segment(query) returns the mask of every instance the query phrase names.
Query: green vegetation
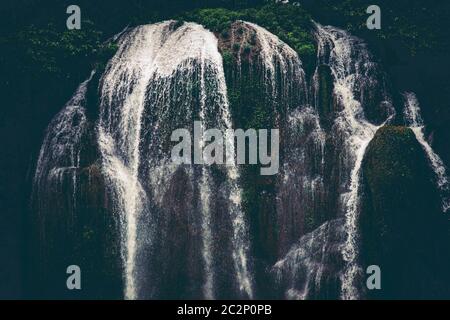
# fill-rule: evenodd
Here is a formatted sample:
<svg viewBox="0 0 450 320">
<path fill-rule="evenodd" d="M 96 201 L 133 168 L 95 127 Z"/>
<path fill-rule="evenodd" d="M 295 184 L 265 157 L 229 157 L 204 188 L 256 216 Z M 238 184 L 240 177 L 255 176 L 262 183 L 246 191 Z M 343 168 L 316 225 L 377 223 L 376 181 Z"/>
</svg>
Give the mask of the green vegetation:
<svg viewBox="0 0 450 320">
<path fill-rule="evenodd" d="M 265 28 L 276 35 L 294 49 L 300 56 L 306 65 L 312 65 L 315 55 L 315 45 L 310 31 L 311 25 L 311 16 L 300 6 L 276 4 L 275 3 L 256 8 L 246 9 L 235 11 L 221 8 L 211 9 L 200 9 L 180 15 L 177 19 L 196 22 L 203 25 L 212 31 L 220 35 L 224 38 L 228 38 L 228 32 L 232 23 L 237 20 L 242 20 L 255 23 Z"/>
<path fill-rule="evenodd" d="M 116 45 L 106 41 L 104 34 L 91 21 L 82 21 L 82 30 L 73 30 L 59 29 L 55 24 L 49 24 L 44 27 L 36 27 L 32 25 L 16 32 L 0 38 L 0 45 L 4 49 L 0 58 L 0 72 L 2 76 L 0 80 L 0 87 L 9 94 L 5 95 L 4 105 L 11 107 L 1 109 L 0 115 L 3 120 L 9 117 L 33 119 L 33 128 L 38 128 L 40 135 L 45 125 L 56 113 L 80 83 L 85 80 L 93 69 L 102 69 L 117 49 Z M 34 134 L 30 135 L 38 139 L 39 135 Z"/>
<path fill-rule="evenodd" d="M 96 29 L 91 21 L 84 21 L 82 30 L 75 30 L 57 31 L 54 25 L 49 25 L 44 29 L 36 29 L 33 25 L 19 32 L 16 37 L 3 40 L 8 43 L 13 41 L 18 50 L 14 53 L 21 55 L 23 71 L 30 71 L 27 67 L 39 68 L 33 72 L 51 74 L 70 77 L 73 73 L 74 69 L 80 69 L 80 63 L 84 64 L 81 69 L 88 67 L 93 68 L 95 64 L 102 61 L 106 61 L 112 56 L 116 49 L 116 44 L 102 42 L 102 32 Z"/>
<path fill-rule="evenodd" d="M 374 3 L 369 0 L 345 0 L 341 1 L 327 0 L 317 0 L 311 3 L 305 3 L 304 7 L 319 22 L 323 24 L 332 24 L 347 30 L 379 45 L 381 42 L 391 41 L 398 46 L 405 46 L 408 55 L 415 56 L 419 51 L 438 50 L 447 50 L 450 46 L 450 40 L 446 33 L 448 29 L 444 25 L 448 25 L 448 17 L 450 13 L 450 9 L 446 1 L 436 1 L 431 4 L 425 1 L 415 0 L 378 1 Z M 382 30 L 367 30 L 366 20 L 369 15 L 366 12 L 367 6 L 377 4 L 381 9 Z"/>
<path fill-rule="evenodd" d="M 270 106 L 267 105 L 267 101 L 264 94 L 265 88 L 260 84 L 254 82 L 246 76 L 242 76 L 239 87 L 228 86 L 228 94 L 230 105 L 232 109 L 233 116 L 236 120 L 236 127 L 246 129 L 250 128 L 257 129 L 270 128 L 273 126 L 274 116 Z"/>
<path fill-rule="evenodd" d="M 230 66 L 233 62 L 233 54 L 229 51 L 223 51 L 222 54 L 224 67 L 226 68 Z"/>
</svg>

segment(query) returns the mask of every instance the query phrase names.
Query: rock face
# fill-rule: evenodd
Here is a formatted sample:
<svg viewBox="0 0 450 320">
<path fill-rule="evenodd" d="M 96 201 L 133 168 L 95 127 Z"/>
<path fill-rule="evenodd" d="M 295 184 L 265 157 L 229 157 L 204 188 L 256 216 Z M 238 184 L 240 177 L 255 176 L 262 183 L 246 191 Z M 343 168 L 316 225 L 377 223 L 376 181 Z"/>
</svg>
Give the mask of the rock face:
<svg viewBox="0 0 450 320">
<path fill-rule="evenodd" d="M 449 266 L 447 221 L 440 211 L 434 178 L 421 147 L 410 129 L 379 125 L 391 120 L 393 108 L 383 73 L 363 42 L 340 29 L 316 25 L 315 35 L 318 43 L 317 67 L 313 75 L 306 75 L 300 58 L 294 50 L 266 30 L 252 23 L 236 20 L 227 32 L 215 35 L 198 24 L 166 21 L 127 30 L 119 39 L 119 50 L 105 68 L 80 85 L 72 98 L 50 124 L 39 158 L 34 182 L 32 231 L 30 238 L 31 265 L 39 268 L 39 280 L 34 287 L 37 297 L 160 299 L 220 299 L 243 298 L 324 299 L 448 297 L 445 271 Z M 199 121 L 203 128 L 280 129 L 280 170 L 276 176 L 260 176 L 260 164 L 236 166 L 177 164 L 171 160 L 171 134 L 175 129 L 184 128 L 192 133 L 194 121 Z M 381 266 L 383 291 L 364 291 L 363 269 L 372 264 Z M 83 275 L 83 291 L 70 293 L 64 286 L 67 274 L 61 273 L 70 264 L 80 265 Z"/>
<path fill-rule="evenodd" d="M 410 128 L 387 126 L 380 129 L 368 147 L 364 158 L 362 174 L 363 184 L 362 206 L 360 219 L 361 237 L 361 249 L 363 266 L 378 265 L 381 269 L 381 290 L 367 291 L 369 298 L 395 299 L 411 299 L 450 298 L 450 293 L 448 289 L 450 258 L 447 248 L 449 241 L 449 222 L 440 209 L 440 200 L 433 181 L 433 174 L 422 149 Z"/>
<path fill-rule="evenodd" d="M 294 300 L 317 299 L 339 299 L 340 295 L 340 277 L 342 268 L 344 263 L 340 251 L 340 244 L 345 240 L 344 223 L 344 219 L 335 219 L 327 222 L 313 231 L 305 235 L 295 244 L 285 256 L 274 265 L 271 271 L 276 280 L 279 298 Z"/>
<path fill-rule="evenodd" d="M 35 267 L 32 274 L 33 278 L 32 297 L 76 299 L 80 298 L 113 299 L 121 296 L 122 287 L 119 238 L 118 225 L 115 221 L 100 169 L 96 164 L 85 168 L 75 169 L 75 173 L 69 172 L 61 174 L 59 182 L 52 183 L 52 188 L 40 196 L 39 203 L 34 203 L 41 213 L 45 209 L 45 218 L 42 214 L 34 219 L 29 237 L 33 240 L 30 245 L 31 257 L 30 263 Z M 66 280 L 69 275 L 64 272 L 71 265 L 78 265 L 81 270 L 82 290 L 69 291 L 66 286 Z M 76 176 L 78 189 L 74 199 L 71 192 L 74 174 Z M 46 201 L 45 207 L 41 206 Z"/>
<path fill-rule="evenodd" d="M 120 236 L 118 223 L 114 216 L 112 203 L 113 199 L 109 196 L 98 158 L 98 149 L 95 142 L 95 131 L 93 123 L 86 111 L 91 76 L 87 81 L 83 82 L 63 109 L 55 117 L 48 128 L 38 161 L 34 181 L 31 205 L 34 213 L 30 220 L 29 247 L 29 284 L 32 298 L 97 298 L 110 299 L 122 296 L 122 266 L 120 262 Z M 78 265 L 81 270 L 81 282 L 82 290 L 67 290 L 66 280 L 69 275 L 64 273 L 69 265 Z"/>
<path fill-rule="evenodd" d="M 219 39 L 219 48 L 224 58 L 224 65 L 227 82 L 227 89 L 235 127 L 245 129 L 260 129 L 275 128 L 280 130 L 280 162 L 288 162 L 287 158 L 296 156 L 285 151 L 290 147 L 294 149 L 302 142 L 296 139 L 294 132 L 287 130 L 291 122 L 295 122 L 298 110 L 306 104 L 308 92 L 302 63 L 297 53 L 274 35 L 257 25 L 243 21 L 236 21 L 225 35 L 217 35 Z M 273 297 L 272 280 L 267 271 L 278 258 L 280 254 L 286 253 L 292 244 L 298 240 L 305 230 L 306 213 L 303 212 L 302 201 L 295 196 L 295 190 L 290 190 L 283 182 L 282 173 L 272 176 L 260 176 L 259 165 L 245 165 L 241 167 L 242 173 L 243 200 L 244 208 L 249 220 L 253 260 L 254 258 L 256 284 L 263 297 Z M 287 203 L 286 198 L 291 199 L 291 203 Z M 280 168 L 280 172 L 284 172 L 285 168 Z M 284 210 L 286 214 L 279 214 Z"/>
</svg>

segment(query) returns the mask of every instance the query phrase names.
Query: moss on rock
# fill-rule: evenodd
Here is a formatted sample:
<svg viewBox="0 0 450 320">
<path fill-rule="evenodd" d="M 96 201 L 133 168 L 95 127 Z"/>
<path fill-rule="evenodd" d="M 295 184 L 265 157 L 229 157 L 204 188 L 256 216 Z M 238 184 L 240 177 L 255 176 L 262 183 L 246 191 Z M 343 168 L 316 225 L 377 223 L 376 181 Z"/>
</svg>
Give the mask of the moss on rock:
<svg viewBox="0 0 450 320">
<path fill-rule="evenodd" d="M 433 175 L 424 152 L 411 129 L 405 127 L 385 126 L 378 130 L 374 138 L 369 145 L 363 162 L 362 173 L 362 186 L 363 192 L 360 222 L 361 232 L 361 257 L 363 266 L 374 265 L 380 266 L 382 274 L 382 289 L 367 292 L 370 298 L 396 299 L 407 298 L 437 298 L 450 297 L 446 284 L 449 279 L 447 270 L 450 265 L 450 260 L 446 248 L 448 241 L 448 221 L 440 210 L 439 196 L 433 181 Z"/>
</svg>

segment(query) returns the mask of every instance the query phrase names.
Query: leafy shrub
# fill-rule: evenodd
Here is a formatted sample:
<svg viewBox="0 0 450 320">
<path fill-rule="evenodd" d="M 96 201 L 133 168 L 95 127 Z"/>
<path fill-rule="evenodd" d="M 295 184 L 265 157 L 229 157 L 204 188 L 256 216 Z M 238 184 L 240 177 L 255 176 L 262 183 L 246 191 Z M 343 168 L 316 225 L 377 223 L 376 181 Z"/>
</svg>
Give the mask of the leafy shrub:
<svg viewBox="0 0 450 320">
<path fill-rule="evenodd" d="M 256 23 L 272 32 L 289 45 L 299 54 L 302 59 L 307 70 L 312 69 L 315 61 L 315 47 L 312 35 L 309 31 L 311 27 L 311 16 L 299 6 L 272 3 L 256 8 L 246 9 L 235 11 L 221 8 L 215 9 L 201 9 L 186 13 L 177 18 L 185 20 L 196 22 L 203 25 L 211 31 L 221 34 L 222 38 L 227 38 L 230 27 L 232 23 L 238 20 L 242 20 Z M 253 34 L 249 41 L 250 45 L 256 45 L 256 38 Z M 236 51 L 240 48 L 236 46 L 232 49 Z M 243 48 L 248 53 L 250 49 Z M 237 32 L 244 32 L 242 30 Z"/>
<path fill-rule="evenodd" d="M 230 67 L 232 65 L 233 61 L 233 55 L 230 51 L 226 50 L 228 51 L 223 51 L 222 54 L 223 59 L 223 63 L 225 67 Z"/>
</svg>

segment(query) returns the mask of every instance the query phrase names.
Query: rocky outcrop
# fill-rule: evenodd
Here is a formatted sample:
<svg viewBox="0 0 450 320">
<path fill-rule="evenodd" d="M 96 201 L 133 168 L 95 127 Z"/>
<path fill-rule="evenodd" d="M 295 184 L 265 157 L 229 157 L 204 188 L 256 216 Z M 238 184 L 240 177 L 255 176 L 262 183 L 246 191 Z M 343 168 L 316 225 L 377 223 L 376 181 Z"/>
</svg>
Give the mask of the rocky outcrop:
<svg viewBox="0 0 450 320">
<path fill-rule="evenodd" d="M 448 241 L 447 222 L 440 212 L 432 174 L 422 150 L 411 131 L 403 127 L 383 126 L 372 140 L 379 124 L 385 121 L 392 110 L 381 71 L 361 41 L 342 30 L 317 25 L 319 48 L 317 68 L 310 88 L 297 53 L 266 30 L 252 23 L 237 21 L 225 32 L 216 34 L 223 64 L 213 35 L 198 24 L 167 22 L 137 28 L 125 37 L 118 53 L 101 76 L 97 74 L 84 83 L 49 128 L 36 175 L 35 213 L 32 238 L 33 264 L 39 267 L 35 290 L 38 297 L 101 298 L 185 299 L 198 298 L 275 298 L 302 299 L 447 297 L 445 286 L 448 255 L 444 249 Z M 274 176 L 260 176 L 260 165 L 245 165 L 238 167 L 175 165 L 170 160 L 170 136 L 174 129 L 192 127 L 192 121 L 200 119 L 206 128 L 280 129 L 280 173 Z M 374 263 L 382 268 L 382 291 L 360 292 L 360 270 Z M 82 292 L 70 292 L 64 287 L 66 276 L 60 272 L 72 264 L 81 265 L 84 286 Z"/>
<path fill-rule="evenodd" d="M 219 38 L 219 48 L 223 57 L 227 84 L 227 90 L 235 128 L 248 129 L 260 129 L 275 128 L 280 129 L 280 160 L 284 157 L 285 151 L 288 147 L 287 127 L 290 120 L 290 113 L 306 101 L 306 90 L 301 61 L 295 51 L 266 30 L 254 24 L 242 21 L 235 21 L 227 32 L 215 35 Z M 266 270 L 277 260 L 280 253 L 284 254 L 304 231 L 302 227 L 306 216 L 301 213 L 281 214 L 277 211 L 283 210 L 282 204 L 277 204 L 280 174 L 273 176 L 260 176 L 259 165 L 245 165 L 240 167 L 242 172 L 243 200 L 244 209 L 250 223 L 250 233 L 252 240 L 252 255 L 254 260 L 258 291 L 264 293 L 264 297 L 272 297 L 272 281 Z"/>
<path fill-rule="evenodd" d="M 427 162 L 424 152 L 410 129 L 403 127 L 385 126 L 378 131 L 368 147 L 363 163 L 362 176 L 363 180 L 360 223 L 361 233 L 361 258 L 364 270 L 369 265 L 378 265 L 381 269 L 381 290 L 368 291 L 366 295 L 370 298 L 395 299 L 411 299 L 449 298 L 450 294 L 448 290 L 450 258 L 447 248 L 449 241 L 449 226 L 447 217 L 440 211 L 440 200 L 433 182 L 433 174 Z"/>
<path fill-rule="evenodd" d="M 32 296 L 51 298 L 66 298 L 75 299 L 82 298 L 113 299 L 122 297 L 122 269 L 120 261 L 120 238 L 118 226 L 111 208 L 111 203 L 100 168 L 96 163 L 87 167 L 62 171 L 58 180 L 53 181 L 50 188 L 45 193 L 41 193 L 33 205 L 39 214 L 33 220 L 30 236 L 31 244 L 31 261 L 36 268 L 32 270 Z M 81 270 L 81 282 L 82 290 L 68 290 L 66 286 L 66 280 L 69 275 L 63 272 L 71 265 L 78 265 Z M 76 194 L 73 189 L 74 178 L 77 186 Z"/>
</svg>

